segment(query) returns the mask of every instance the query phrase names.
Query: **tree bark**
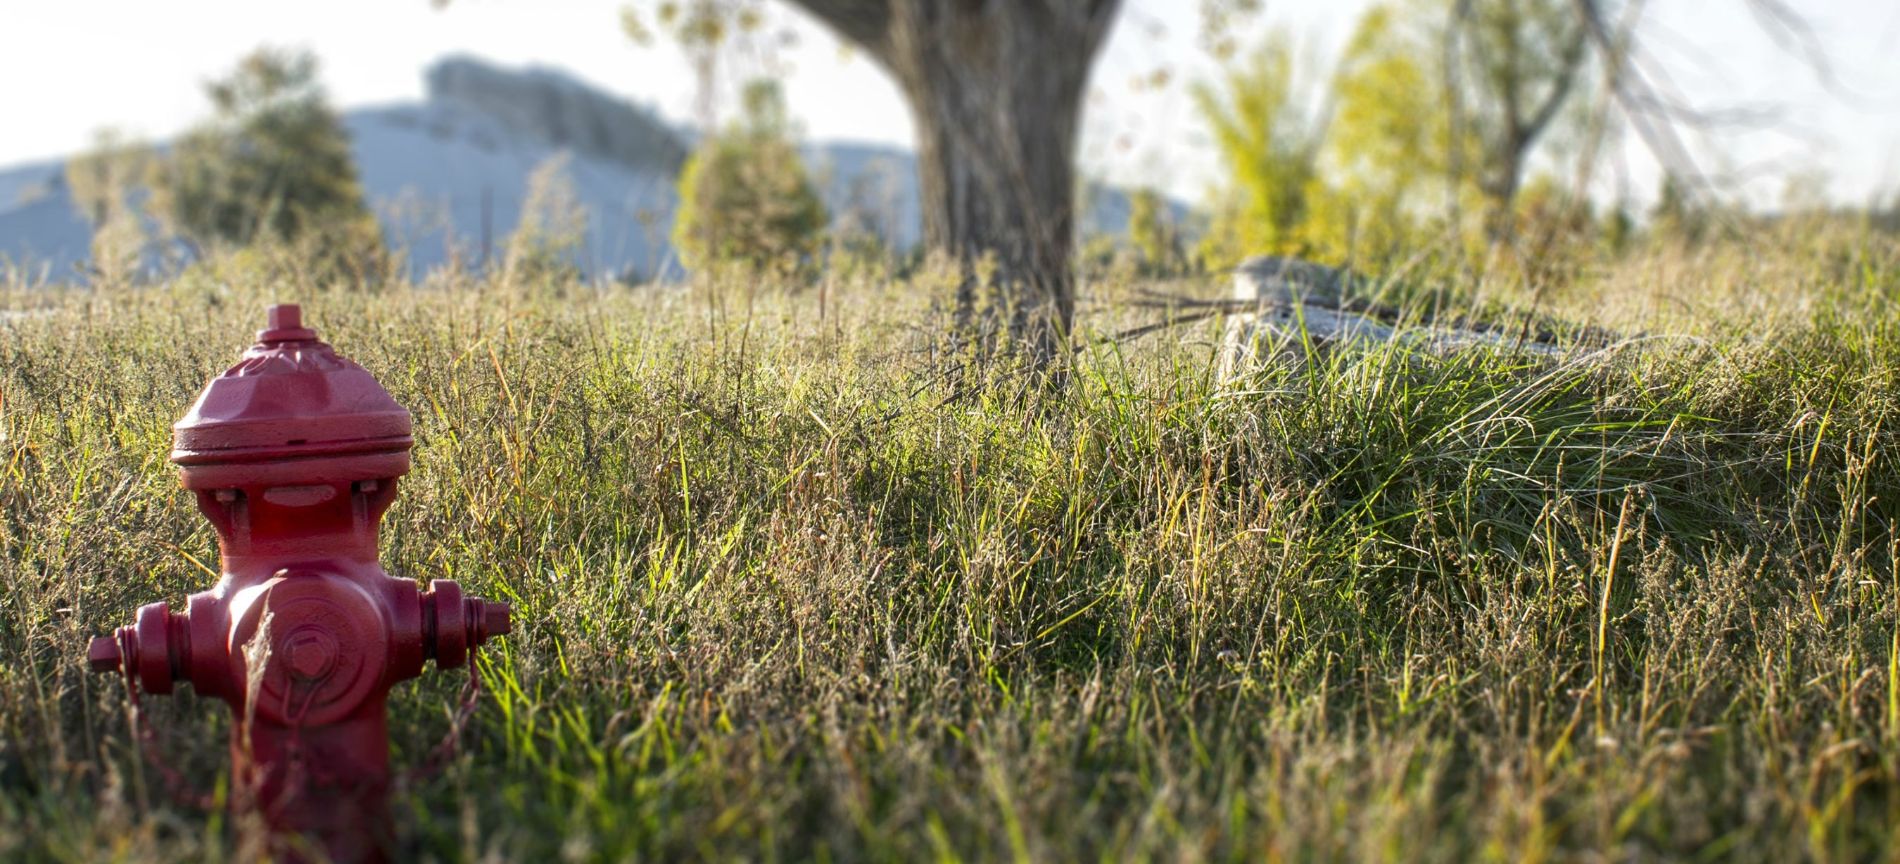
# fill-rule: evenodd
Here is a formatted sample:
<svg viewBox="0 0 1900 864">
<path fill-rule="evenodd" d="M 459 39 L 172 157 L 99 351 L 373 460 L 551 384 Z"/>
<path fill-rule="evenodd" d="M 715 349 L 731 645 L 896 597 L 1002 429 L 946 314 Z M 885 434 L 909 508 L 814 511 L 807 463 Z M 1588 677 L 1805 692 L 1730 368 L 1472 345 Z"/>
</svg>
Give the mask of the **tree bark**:
<svg viewBox="0 0 1900 864">
<path fill-rule="evenodd" d="M 1074 236 L 1074 152 L 1090 66 L 1121 0 L 794 0 L 874 56 L 897 80 L 908 101 L 917 131 L 920 190 L 927 247 L 947 254 L 962 270 L 956 301 L 960 335 L 975 339 L 980 354 L 991 353 L 1000 334 L 1040 366 L 1065 353 L 1076 300 L 1070 262 Z"/>
</svg>

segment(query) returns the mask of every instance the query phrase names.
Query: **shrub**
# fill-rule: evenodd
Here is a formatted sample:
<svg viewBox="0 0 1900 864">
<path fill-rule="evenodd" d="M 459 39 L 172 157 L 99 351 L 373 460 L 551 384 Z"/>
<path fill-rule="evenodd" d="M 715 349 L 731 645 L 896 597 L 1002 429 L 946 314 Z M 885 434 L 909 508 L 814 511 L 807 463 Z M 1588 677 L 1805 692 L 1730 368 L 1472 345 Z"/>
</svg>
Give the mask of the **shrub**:
<svg viewBox="0 0 1900 864">
<path fill-rule="evenodd" d="M 562 286 L 579 278 L 580 270 L 575 260 L 584 243 L 587 226 L 587 211 L 580 205 L 567 169 L 568 155 L 562 151 L 546 159 L 531 172 L 518 226 L 509 239 L 504 265 L 506 281 L 521 285 Z"/>
<path fill-rule="evenodd" d="M 813 259 L 826 219 L 824 208 L 792 143 L 781 93 L 776 84 L 760 81 L 747 86 L 742 122 L 709 138 L 688 161 L 679 180 L 680 207 L 674 229 L 675 244 L 688 268 L 699 269 L 730 261 L 757 267 L 802 267 Z"/>
</svg>

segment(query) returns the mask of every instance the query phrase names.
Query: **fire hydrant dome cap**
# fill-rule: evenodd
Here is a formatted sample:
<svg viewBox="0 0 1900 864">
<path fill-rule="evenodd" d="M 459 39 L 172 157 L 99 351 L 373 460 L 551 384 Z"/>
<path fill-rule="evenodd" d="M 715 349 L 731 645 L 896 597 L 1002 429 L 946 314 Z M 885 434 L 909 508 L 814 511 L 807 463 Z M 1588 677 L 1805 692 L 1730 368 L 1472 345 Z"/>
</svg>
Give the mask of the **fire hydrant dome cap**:
<svg viewBox="0 0 1900 864">
<path fill-rule="evenodd" d="M 413 444 L 411 415 L 366 370 L 336 352 L 313 331 L 303 327 L 297 306 L 272 306 L 269 324 L 239 362 L 209 383 L 187 414 L 175 424 L 172 461 L 184 467 L 332 456 L 407 452 Z"/>
</svg>

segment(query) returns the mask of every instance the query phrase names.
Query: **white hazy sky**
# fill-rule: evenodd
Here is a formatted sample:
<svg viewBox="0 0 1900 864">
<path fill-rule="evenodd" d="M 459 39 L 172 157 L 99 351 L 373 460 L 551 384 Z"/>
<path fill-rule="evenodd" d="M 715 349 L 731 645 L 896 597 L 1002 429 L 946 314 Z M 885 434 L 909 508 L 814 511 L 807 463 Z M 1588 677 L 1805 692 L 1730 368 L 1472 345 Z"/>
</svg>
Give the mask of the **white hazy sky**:
<svg viewBox="0 0 1900 864">
<path fill-rule="evenodd" d="M 458 0 L 443 10 L 421 0 L 61 0 L 53 2 L 0 1 L 0 165 L 68 154 L 88 144 L 94 130 L 111 125 L 154 140 L 174 134 L 207 111 L 199 86 L 258 43 L 308 47 L 320 56 L 331 97 L 343 108 L 420 98 L 423 68 L 443 54 L 463 52 L 505 63 L 553 66 L 682 120 L 695 117 L 694 82 L 679 53 L 665 46 L 635 47 L 618 27 L 622 0 Z M 1792 4 L 1808 16 L 1841 84 L 1830 90 L 1764 35 L 1740 0 L 1652 0 L 1649 35 L 1677 88 L 1702 107 L 1773 107 L 1780 112 L 1774 128 L 1704 143 L 1704 164 L 1753 178 L 1746 190 L 1757 204 L 1773 205 L 1789 172 L 1825 171 L 1832 198 L 1856 203 L 1900 187 L 1900 3 L 1895 0 L 1800 0 Z M 1163 185 L 1181 196 L 1196 199 L 1217 174 L 1217 163 L 1186 96 L 1185 82 L 1210 75 L 1213 67 L 1200 46 L 1199 0 L 1125 0 L 1125 11 L 1096 69 L 1081 157 L 1086 170 L 1115 182 Z M 844 50 L 822 28 L 782 4 L 772 7 L 797 40 L 775 53 L 786 74 L 789 105 L 809 137 L 910 144 L 911 123 L 894 87 L 869 60 Z M 1248 45 L 1270 26 L 1286 26 L 1316 59 L 1335 53 L 1370 0 L 1268 0 L 1268 20 L 1240 39 Z M 1654 164 L 1638 153 L 1625 160 L 1624 181 L 1605 180 L 1641 200 L 1655 187 Z M 1129 82 L 1162 65 L 1174 70 L 1172 86 L 1138 92 Z"/>
</svg>

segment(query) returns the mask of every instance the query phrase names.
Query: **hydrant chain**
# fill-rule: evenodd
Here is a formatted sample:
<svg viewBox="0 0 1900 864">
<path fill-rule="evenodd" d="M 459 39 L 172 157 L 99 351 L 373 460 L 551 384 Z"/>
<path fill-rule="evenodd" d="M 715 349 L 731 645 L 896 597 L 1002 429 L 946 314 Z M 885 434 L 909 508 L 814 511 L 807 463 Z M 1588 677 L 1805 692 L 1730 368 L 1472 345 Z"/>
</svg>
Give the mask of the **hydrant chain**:
<svg viewBox="0 0 1900 864">
<path fill-rule="evenodd" d="M 214 805 L 214 796 L 194 789 L 183 774 L 163 758 L 156 731 L 144 709 L 136 677 L 129 671 L 121 676 L 128 693 L 128 710 L 141 757 L 159 776 L 168 796 L 180 806 L 208 809 Z"/>
<path fill-rule="evenodd" d="M 478 666 L 479 648 L 471 648 L 467 665 L 468 676 L 449 726 L 443 737 L 431 750 L 421 765 L 404 773 L 397 778 L 395 786 L 400 789 L 410 788 L 436 775 L 452 761 L 461 748 L 461 737 L 479 702 L 481 684 Z"/>
</svg>

